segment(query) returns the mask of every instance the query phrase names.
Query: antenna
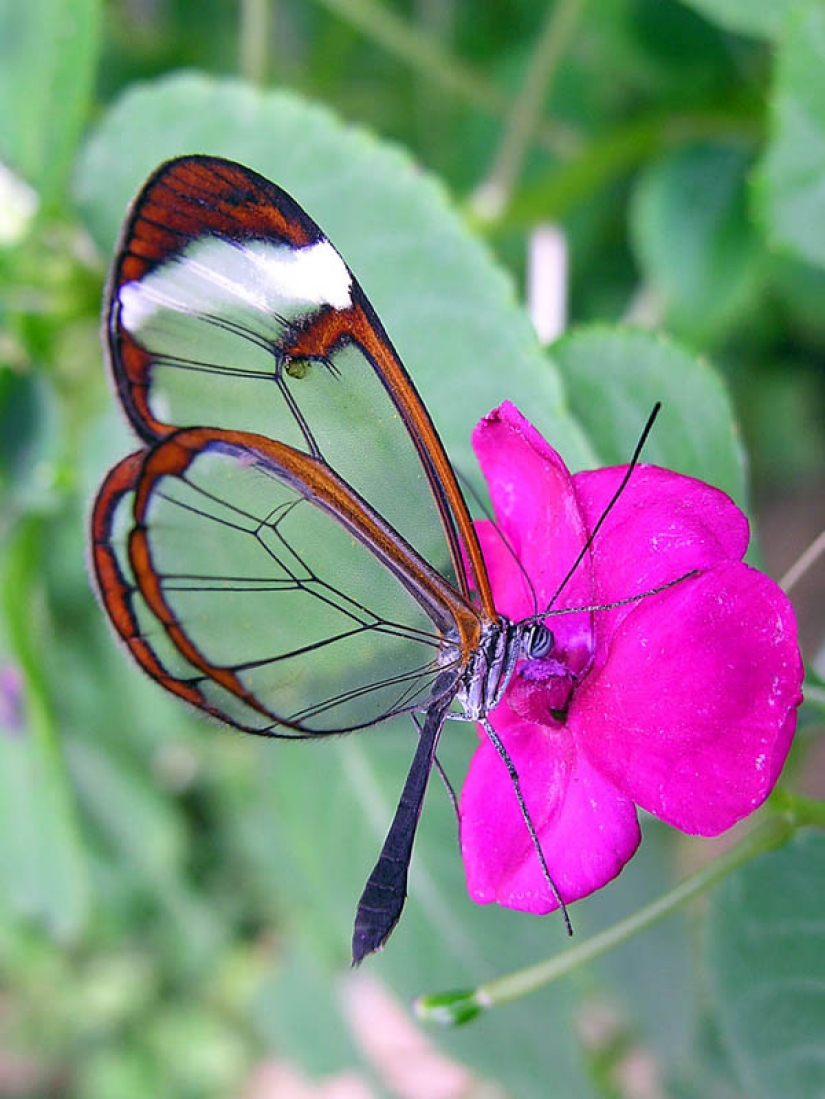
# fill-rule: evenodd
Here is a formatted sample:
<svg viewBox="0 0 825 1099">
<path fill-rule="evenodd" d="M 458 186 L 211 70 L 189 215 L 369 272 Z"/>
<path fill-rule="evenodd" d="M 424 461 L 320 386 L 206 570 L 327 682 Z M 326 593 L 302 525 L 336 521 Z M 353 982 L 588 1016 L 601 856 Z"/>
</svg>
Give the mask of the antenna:
<svg viewBox="0 0 825 1099">
<path fill-rule="evenodd" d="M 567 573 L 550 599 L 545 610 L 549 611 L 591 548 L 601 528 L 626 487 L 632 474 L 639 462 L 639 458 L 662 406 L 658 400 L 649 415 L 622 480 L 608 503 Z"/>
</svg>

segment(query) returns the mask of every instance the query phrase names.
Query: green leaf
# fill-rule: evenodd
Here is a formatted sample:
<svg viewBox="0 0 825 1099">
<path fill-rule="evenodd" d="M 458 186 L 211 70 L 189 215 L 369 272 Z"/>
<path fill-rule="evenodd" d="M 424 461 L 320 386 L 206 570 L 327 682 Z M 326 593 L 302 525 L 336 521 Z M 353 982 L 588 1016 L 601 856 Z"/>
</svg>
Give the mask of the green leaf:
<svg viewBox="0 0 825 1099">
<path fill-rule="evenodd" d="M 287 1050 L 311 1076 L 322 1076 L 346 1069 L 361 1068 L 362 1058 L 355 1046 L 346 1025 L 341 1001 L 342 973 L 332 973 L 298 940 L 285 944 L 277 969 L 259 990 L 254 1000 L 253 1027 L 270 1048 Z"/>
<path fill-rule="evenodd" d="M 726 1050 L 722 1046 L 716 1022 L 705 1004 L 705 1009 L 697 1021 L 693 1041 L 675 1069 L 666 1078 L 666 1094 L 674 1099 L 750 1099 L 739 1087 Z"/>
<path fill-rule="evenodd" d="M 0 0 L 0 156 L 39 192 L 46 205 L 60 200 L 91 101 L 100 34 L 101 1 L 95 0 Z"/>
<path fill-rule="evenodd" d="M 219 919 L 204 906 L 189 887 L 183 863 L 186 850 L 184 823 L 178 808 L 155 785 L 141 781 L 141 776 L 111 754 L 93 745 L 75 739 L 69 744 L 68 760 L 79 798 L 85 811 L 97 826 L 105 844 L 111 848 L 119 865 L 141 882 L 170 917 L 175 932 L 180 963 L 185 967 L 202 967 L 217 948 L 223 934 Z"/>
<path fill-rule="evenodd" d="M 785 18 L 794 5 L 795 0 L 683 0 L 707 18 L 730 30 L 759 37 L 774 38 L 780 33 Z"/>
<path fill-rule="evenodd" d="M 73 741 L 69 746 L 69 760 L 72 772 L 86 810 L 121 857 L 127 860 L 157 888 L 178 876 L 184 852 L 184 836 L 182 822 L 174 806 L 151 784 L 142 782 L 138 774 L 106 753 L 88 744 Z"/>
<path fill-rule="evenodd" d="M 74 938 L 81 928 L 87 912 L 85 867 L 62 769 L 42 741 L 25 722 L 25 704 L 21 698 L 23 709 L 19 723 L 0 722 L 0 890 L 5 917 L 33 919 L 44 925 L 55 938 L 64 941 Z M 5 695 L 16 672 L 13 665 L 5 665 L 0 671 Z"/>
<path fill-rule="evenodd" d="M 825 8 L 819 1 L 801 7 L 789 20 L 779 46 L 771 105 L 771 137 L 761 164 L 757 196 L 761 206 L 769 237 L 774 244 L 809 262 L 825 267 Z"/>
<path fill-rule="evenodd" d="M 730 405 L 721 377 L 705 362 L 663 337 L 644 332 L 592 326 L 563 337 L 552 349 L 553 357 L 568 385 L 572 409 L 591 437 L 599 442 L 598 464 L 620 464 L 629 461 L 648 414 L 657 400 L 664 405 L 644 451 L 644 460 L 705 480 L 729 493 L 742 507 L 746 497 L 744 464 Z"/>
<path fill-rule="evenodd" d="M 825 1031 L 825 917 L 822 905 L 822 883 L 825 879 L 825 836 L 819 833 L 800 834 L 783 849 L 770 853 L 736 871 L 714 894 L 708 920 L 707 955 L 719 1028 L 746 1095 L 753 1099 L 819 1099 L 825 1092 L 825 1062 L 823 1042 Z"/>
<path fill-rule="evenodd" d="M 636 189 L 630 224 L 636 250 L 647 280 L 664 304 L 668 321 L 675 330 L 702 344 L 713 338 L 754 301 L 760 282 L 760 248 L 748 218 L 746 188 L 750 157 L 740 149 L 718 145 L 701 145 L 664 155 L 643 172 Z"/>
<path fill-rule="evenodd" d="M 458 468 L 471 474 L 476 466 L 470 447 L 470 432 L 479 418 L 506 397 L 517 401 L 572 462 L 583 461 L 590 452 L 563 404 L 559 380 L 542 353 L 528 319 L 515 300 L 511 284 L 449 206 L 441 188 L 402 153 L 338 121 L 327 112 L 284 92 L 259 92 L 237 82 L 189 74 L 170 77 L 126 94 L 106 115 L 84 149 L 75 179 L 78 205 L 96 241 L 109 252 L 129 200 L 148 172 L 165 158 L 196 151 L 226 156 L 244 163 L 286 188 L 321 226 L 356 273 L 416 383 Z"/>
</svg>

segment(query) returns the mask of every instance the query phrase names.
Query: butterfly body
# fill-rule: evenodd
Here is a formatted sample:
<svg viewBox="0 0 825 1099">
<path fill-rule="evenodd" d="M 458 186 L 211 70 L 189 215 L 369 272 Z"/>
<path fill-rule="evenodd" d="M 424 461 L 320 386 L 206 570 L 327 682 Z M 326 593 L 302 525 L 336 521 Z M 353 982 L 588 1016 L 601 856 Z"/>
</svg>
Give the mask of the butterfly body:
<svg viewBox="0 0 825 1099">
<path fill-rule="evenodd" d="M 514 623 L 502 618 L 495 622 L 485 623 L 479 643 L 473 651 L 463 671 L 460 688 L 456 696 L 462 707 L 464 720 L 475 721 L 489 713 L 501 699 L 524 649 L 525 627 L 522 623 Z"/>
</svg>

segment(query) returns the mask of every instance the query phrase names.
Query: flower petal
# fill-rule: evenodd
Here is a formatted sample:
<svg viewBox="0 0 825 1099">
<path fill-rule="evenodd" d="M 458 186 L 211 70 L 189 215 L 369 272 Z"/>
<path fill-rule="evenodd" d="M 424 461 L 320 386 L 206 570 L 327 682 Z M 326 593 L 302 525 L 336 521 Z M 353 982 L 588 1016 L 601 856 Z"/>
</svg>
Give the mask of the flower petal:
<svg viewBox="0 0 825 1099">
<path fill-rule="evenodd" d="M 640 837 L 635 807 L 578 752 L 566 730 L 524 722 L 502 705 L 494 714 L 494 725 L 505 743 L 519 775 L 524 797 L 541 842 L 548 869 L 567 904 L 591 893 L 616 876 L 635 851 Z M 493 903 L 542 915 L 559 907 L 544 878 L 504 763 L 486 737 L 473 757 L 460 801 L 461 841 L 469 894 L 478 903 Z"/>
<path fill-rule="evenodd" d="M 725 561 L 740 561 L 748 546 L 749 532 L 747 518 L 726 494 L 704 483 L 659 467 L 639 465 L 636 469 L 598 532 L 591 548 L 596 604 L 607 605 L 644 595 L 693 571 L 703 571 Z M 574 484 L 582 514 L 592 532 L 626 473 L 627 466 L 575 474 Z M 598 612 L 594 620 L 596 663 L 601 662 L 612 635 L 635 605 L 627 603 L 611 611 Z"/>
<path fill-rule="evenodd" d="M 802 668 L 793 609 L 787 597 L 771 579 L 741 563 L 721 565 L 636 604 L 614 635 L 603 667 L 591 673 L 575 694 L 567 726 L 593 765 L 639 805 L 685 832 L 708 835 L 720 833 L 760 805 L 773 787 L 789 749 L 801 697 Z"/>
<path fill-rule="evenodd" d="M 596 537 L 592 549 L 600 582 L 601 596 L 612 600 L 625 598 L 635 590 L 645 590 L 677 578 L 690 570 L 704 570 L 726 561 L 740 561 L 748 548 L 749 526 L 743 513 L 725 493 L 696 479 L 654 466 L 641 465 L 636 468 Z M 600 519 L 626 471 L 626 466 L 578 473 L 573 480 L 581 511 L 590 531 Z"/>
<path fill-rule="evenodd" d="M 488 486 L 497 521 L 510 547 L 503 554 L 499 551 L 488 565 L 491 575 L 503 570 L 529 574 L 536 594 L 536 607 L 528 597 L 529 591 L 522 584 L 497 582 L 502 593 L 502 602 L 496 604 L 499 611 L 512 619 L 523 618 L 546 606 L 584 545 L 586 533 L 570 474 L 560 457 L 512 404 L 507 401 L 479 422 L 473 434 L 473 446 Z M 592 602 L 592 583 L 588 563 L 584 561 L 564 591 L 564 605 L 570 607 L 588 605 Z M 490 545 L 489 530 L 485 538 L 485 555 Z"/>
</svg>

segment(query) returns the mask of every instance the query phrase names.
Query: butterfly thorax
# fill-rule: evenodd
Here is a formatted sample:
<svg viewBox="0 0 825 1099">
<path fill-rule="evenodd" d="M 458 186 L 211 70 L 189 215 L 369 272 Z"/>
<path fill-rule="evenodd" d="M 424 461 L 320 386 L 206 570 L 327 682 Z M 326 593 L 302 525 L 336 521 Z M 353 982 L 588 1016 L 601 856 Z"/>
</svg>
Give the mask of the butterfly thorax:
<svg viewBox="0 0 825 1099">
<path fill-rule="evenodd" d="M 521 653 L 523 628 L 522 623 L 514 623 L 502 618 L 495 622 L 490 622 L 483 627 L 480 640 L 472 655 L 462 676 L 462 682 L 456 697 L 464 711 L 464 717 L 468 720 L 477 720 L 495 707 L 501 699 L 513 673 Z"/>
</svg>

